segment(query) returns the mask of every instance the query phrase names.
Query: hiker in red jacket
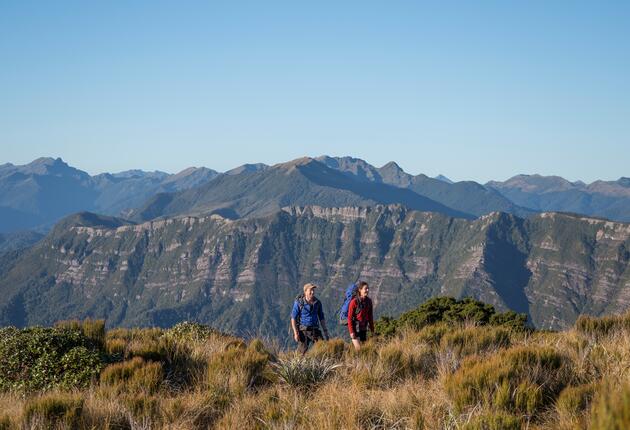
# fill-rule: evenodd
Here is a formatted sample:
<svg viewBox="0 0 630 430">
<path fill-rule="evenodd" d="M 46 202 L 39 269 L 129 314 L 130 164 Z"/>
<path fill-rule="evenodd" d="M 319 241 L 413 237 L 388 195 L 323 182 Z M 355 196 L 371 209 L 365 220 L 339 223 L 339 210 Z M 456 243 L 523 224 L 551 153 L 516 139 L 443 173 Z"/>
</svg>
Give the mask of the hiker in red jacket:
<svg viewBox="0 0 630 430">
<path fill-rule="evenodd" d="M 368 327 L 374 335 L 373 309 L 372 302 L 368 296 L 369 292 L 369 287 L 367 282 L 361 281 L 358 285 L 357 295 L 351 301 L 348 310 L 348 327 L 353 344 L 356 350 L 360 350 L 361 343 L 366 341 L 367 337 L 367 331 Z"/>
</svg>

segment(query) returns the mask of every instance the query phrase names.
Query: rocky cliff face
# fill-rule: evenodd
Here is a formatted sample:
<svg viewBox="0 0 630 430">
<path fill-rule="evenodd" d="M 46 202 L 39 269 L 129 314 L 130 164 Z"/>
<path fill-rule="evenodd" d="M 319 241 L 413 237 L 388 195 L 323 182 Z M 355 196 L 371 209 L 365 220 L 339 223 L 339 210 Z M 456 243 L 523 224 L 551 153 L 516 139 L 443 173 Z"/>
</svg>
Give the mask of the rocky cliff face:
<svg viewBox="0 0 630 430">
<path fill-rule="evenodd" d="M 187 216 L 137 224 L 86 214 L 65 220 L 32 249 L 0 257 L 0 324 L 48 324 L 59 319 L 90 316 L 107 319 L 109 325 L 169 325 L 184 319 L 199 320 L 233 332 L 285 335 L 291 302 L 306 281 L 320 284 L 319 294 L 331 321 L 347 284 L 361 278 L 371 283 L 377 314 L 396 314 L 434 295 L 472 296 L 500 307 L 528 313 L 536 327 L 561 328 L 571 324 L 580 313 L 599 314 L 617 312 L 630 308 L 630 225 L 557 213 L 545 213 L 527 220 L 503 213 L 493 213 L 472 221 L 426 212 L 409 211 L 399 205 L 364 208 L 291 207 L 265 217 L 232 221 L 216 215 L 196 217 Z"/>
</svg>

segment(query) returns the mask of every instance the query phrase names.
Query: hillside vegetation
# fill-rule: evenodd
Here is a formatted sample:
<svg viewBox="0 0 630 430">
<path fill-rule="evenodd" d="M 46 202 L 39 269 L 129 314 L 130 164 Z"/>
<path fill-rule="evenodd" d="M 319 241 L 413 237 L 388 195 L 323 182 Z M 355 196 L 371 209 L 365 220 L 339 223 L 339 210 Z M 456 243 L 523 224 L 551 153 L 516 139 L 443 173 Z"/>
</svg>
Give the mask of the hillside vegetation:
<svg viewBox="0 0 630 430">
<path fill-rule="evenodd" d="M 387 428 L 448 429 L 624 429 L 630 426 L 630 315 L 601 318 L 581 317 L 571 329 L 561 332 L 536 331 L 527 327 L 523 314 L 496 313 L 493 307 L 476 301 L 436 298 L 396 319 L 384 318 L 377 323 L 378 335 L 370 339 L 362 350 L 356 353 L 347 341 L 337 338 L 316 344 L 303 358 L 279 349 L 276 344 L 259 339 L 243 340 L 195 323 L 180 323 L 168 329 L 155 328 L 106 330 L 103 320 L 63 321 L 54 327 L 0 328 L 0 429 L 26 428 L 135 429 L 164 428 L 176 429 L 253 428 L 383 429 Z"/>
</svg>

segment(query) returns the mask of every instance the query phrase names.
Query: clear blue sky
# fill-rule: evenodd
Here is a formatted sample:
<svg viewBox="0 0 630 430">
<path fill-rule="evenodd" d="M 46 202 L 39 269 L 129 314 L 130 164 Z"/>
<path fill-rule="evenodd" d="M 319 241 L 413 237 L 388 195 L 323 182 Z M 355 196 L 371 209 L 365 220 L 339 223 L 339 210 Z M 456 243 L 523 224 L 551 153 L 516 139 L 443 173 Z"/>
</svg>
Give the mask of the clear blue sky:
<svg viewBox="0 0 630 430">
<path fill-rule="evenodd" d="M 136 168 L 174 172 L 193 165 L 225 170 L 247 162 L 277 163 L 305 155 L 353 155 L 379 166 L 394 159 L 409 173 L 444 174 L 456 180 L 502 180 L 519 173 L 557 174 L 572 180 L 616 179 L 630 174 L 630 2 L 530 1 L 526 2 L 314 1 L 103 2 L 25 1 L 0 1 L 0 162 L 22 164 L 40 156 L 57 156 L 91 173 Z"/>
</svg>

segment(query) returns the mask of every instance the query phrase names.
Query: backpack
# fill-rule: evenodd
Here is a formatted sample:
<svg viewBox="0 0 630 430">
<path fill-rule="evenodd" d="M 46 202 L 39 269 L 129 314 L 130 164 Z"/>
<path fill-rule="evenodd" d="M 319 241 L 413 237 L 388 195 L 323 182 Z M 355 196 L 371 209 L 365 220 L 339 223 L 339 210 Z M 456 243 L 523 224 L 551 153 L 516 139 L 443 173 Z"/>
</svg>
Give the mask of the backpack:
<svg viewBox="0 0 630 430">
<path fill-rule="evenodd" d="M 303 292 L 295 297 L 295 302 L 299 303 L 298 304 L 298 313 L 296 318 L 296 322 L 298 329 L 299 329 L 301 321 L 301 313 L 306 302 L 305 296 L 304 296 Z"/>
<path fill-rule="evenodd" d="M 345 292 L 345 298 L 343 303 L 339 311 L 339 325 L 347 325 L 349 307 L 350 303 L 353 298 L 358 297 L 358 284 L 354 283 L 348 286 Z M 361 301 L 357 300 L 357 307 L 355 311 L 355 318 L 361 310 L 362 306 Z"/>
</svg>

